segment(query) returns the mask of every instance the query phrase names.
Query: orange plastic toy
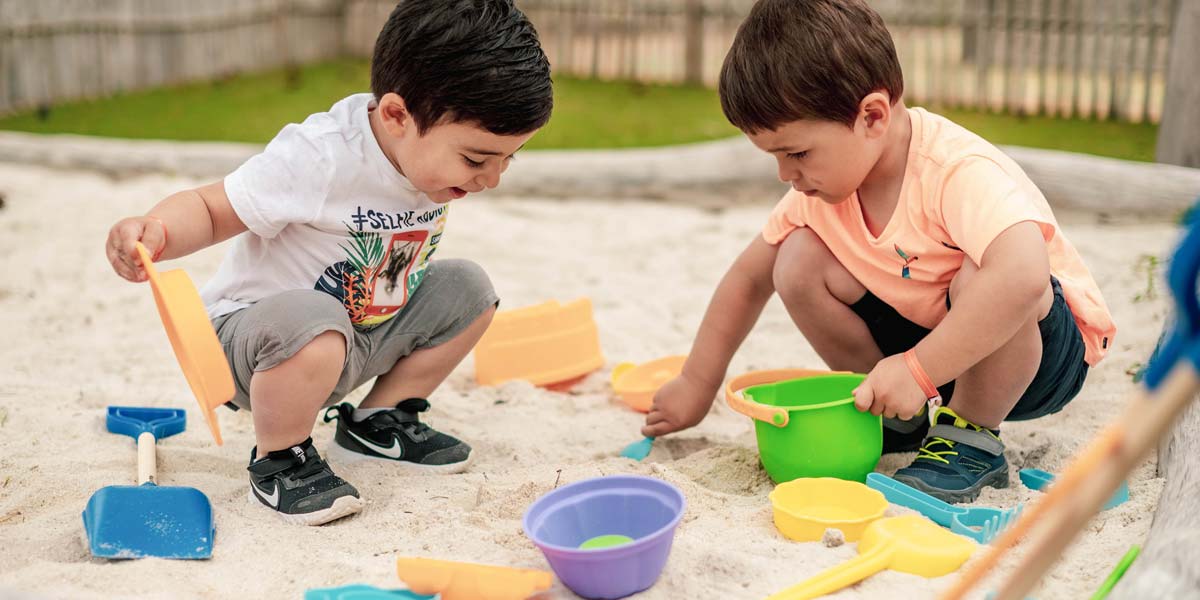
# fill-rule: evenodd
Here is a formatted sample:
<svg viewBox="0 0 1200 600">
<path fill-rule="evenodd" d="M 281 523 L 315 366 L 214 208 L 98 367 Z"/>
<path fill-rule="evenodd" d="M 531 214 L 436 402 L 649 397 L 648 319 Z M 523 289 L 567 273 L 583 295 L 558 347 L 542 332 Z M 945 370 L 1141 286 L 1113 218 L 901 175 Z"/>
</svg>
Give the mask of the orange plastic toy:
<svg viewBox="0 0 1200 600">
<path fill-rule="evenodd" d="M 520 600 L 547 589 L 553 584 L 553 575 L 548 571 L 522 569 L 422 558 L 401 557 L 397 559 L 397 570 L 399 578 L 406 583 L 413 592 L 426 595 L 440 594 L 440 600 Z"/>
<path fill-rule="evenodd" d="M 577 378 L 601 367 L 604 363 L 590 300 L 583 298 L 564 305 L 552 300 L 542 304 L 496 313 L 491 324 L 474 349 L 475 370 L 477 382 L 482 385 L 496 385 L 511 380 L 526 380 L 536 385 L 547 386 Z"/>
<path fill-rule="evenodd" d="M 614 391 L 629 407 L 644 413 L 649 412 L 654 395 L 661 386 L 681 372 L 686 356 L 669 356 L 637 365 L 628 362 L 618 364 L 612 372 L 611 381 Z"/>
<path fill-rule="evenodd" d="M 165 330 L 187 381 L 200 406 L 203 415 L 217 446 L 223 443 L 217 418 L 214 410 L 234 397 L 235 388 L 225 355 L 196 289 L 186 272 L 176 269 L 159 273 L 144 246 L 139 241 L 136 248 L 146 271 Z"/>
</svg>

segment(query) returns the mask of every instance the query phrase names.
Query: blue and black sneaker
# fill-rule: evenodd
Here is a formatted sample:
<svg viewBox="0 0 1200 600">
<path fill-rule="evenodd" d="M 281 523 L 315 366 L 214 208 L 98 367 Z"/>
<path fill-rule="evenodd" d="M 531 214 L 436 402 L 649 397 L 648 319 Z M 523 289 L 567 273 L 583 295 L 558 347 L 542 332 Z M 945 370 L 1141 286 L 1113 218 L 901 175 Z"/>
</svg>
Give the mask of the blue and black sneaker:
<svg viewBox="0 0 1200 600">
<path fill-rule="evenodd" d="M 1009 485 L 1008 466 L 1003 453 L 1005 448 L 996 431 L 977 426 L 960 417 L 949 408 L 943 406 L 935 412 L 934 423 L 911 465 L 895 472 L 895 479 L 947 502 L 956 503 L 973 501 L 985 486 L 1004 488 Z"/>
<path fill-rule="evenodd" d="M 335 463 L 343 464 L 366 460 L 389 463 L 413 472 L 446 473 L 458 473 L 467 469 L 471 456 L 471 449 L 469 445 L 449 435 L 437 431 L 419 421 L 419 413 L 429 409 L 429 402 L 421 398 L 411 398 L 401 402 L 394 408 L 375 411 L 365 417 L 356 418 L 354 406 L 346 402 L 327 408 L 324 417 L 325 422 L 337 421 L 335 436 L 328 452 Z"/>
<path fill-rule="evenodd" d="M 273 510 L 282 519 L 292 524 L 319 525 L 359 512 L 364 504 L 357 490 L 335 474 L 313 446 L 311 437 L 303 442 L 287 449 L 270 452 L 263 456 L 258 456 L 256 446 L 251 453 L 251 461 L 248 467 L 251 482 L 250 501 Z"/>
</svg>

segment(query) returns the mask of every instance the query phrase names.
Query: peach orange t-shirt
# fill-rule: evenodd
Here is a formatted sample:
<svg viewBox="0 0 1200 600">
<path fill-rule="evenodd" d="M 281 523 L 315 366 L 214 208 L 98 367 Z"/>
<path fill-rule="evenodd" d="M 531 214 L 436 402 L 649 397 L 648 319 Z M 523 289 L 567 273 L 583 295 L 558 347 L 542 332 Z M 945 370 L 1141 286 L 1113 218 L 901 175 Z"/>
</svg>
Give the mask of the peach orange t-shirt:
<svg viewBox="0 0 1200 600">
<path fill-rule="evenodd" d="M 912 135 L 900 195 L 894 214 L 877 238 L 867 228 L 857 194 L 840 203 L 830 204 L 792 190 L 779 201 L 762 233 L 768 243 L 777 244 L 798 227 L 809 227 L 858 281 L 909 320 L 932 330 L 946 315 L 946 293 L 965 256 L 979 264 L 990 243 L 1009 226 L 1029 220 L 1040 226 L 1049 256 L 1051 273 L 1059 280 L 1086 347 L 1085 361 L 1093 366 L 1105 355 L 1115 336 L 1115 326 L 1098 287 L 1075 248 L 1063 235 L 1045 198 L 1015 162 L 985 140 L 945 118 L 918 108 L 911 108 Z"/>
</svg>

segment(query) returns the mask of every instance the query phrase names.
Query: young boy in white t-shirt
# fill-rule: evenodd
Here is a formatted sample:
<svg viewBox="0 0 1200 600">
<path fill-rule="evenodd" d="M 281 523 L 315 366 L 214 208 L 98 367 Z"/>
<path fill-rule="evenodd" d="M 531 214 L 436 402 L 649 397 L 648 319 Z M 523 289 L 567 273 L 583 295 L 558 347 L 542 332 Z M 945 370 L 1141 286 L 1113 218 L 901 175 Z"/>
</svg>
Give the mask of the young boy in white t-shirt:
<svg viewBox="0 0 1200 600">
<path fill-rule="evenodd" d="M 509 0 L 407 0 L 398 5 L 378 36 L 371 69 L 371 93 L 355 94 L 298 124 L 287 125 L 265 149 L 221 181 L 168 196 L 144 216 L 121 219 L 110 231 L 105 251 L 117 274 L 133 282 L 147 279 L 133 246 L 140 240 L 157 259 L 177 258 L 233 237 L 232 247 L 202 295 L 233 371 L 237 392 L 232 405 L 252 410 L 257 445 L 250 454 L 250 497 L 290 522 L 317 525 L 357 512 L 363 505 L 357 489 L 334 474 L 311 443 L 314 416 L 326 406 L 324 421 L 338 420 L 331 453 L 341 460 L 372 459 L 422 471 L 460 472 L 470 460 L 470 446 L 420 422 L 417 414 L 430 407 L 426 399 L 472 348 L 489 324 L 498 301 L 488 277 L 477 264 L 462 260 L 430 261 L 445 227 L 448 202 L 496 186 L 515 152 L 549 119 L 552 106 L 551 71 L 532 24 Z M 378 378 L 358 409 L 339 401 L 354 388 Z"/>
</svg>

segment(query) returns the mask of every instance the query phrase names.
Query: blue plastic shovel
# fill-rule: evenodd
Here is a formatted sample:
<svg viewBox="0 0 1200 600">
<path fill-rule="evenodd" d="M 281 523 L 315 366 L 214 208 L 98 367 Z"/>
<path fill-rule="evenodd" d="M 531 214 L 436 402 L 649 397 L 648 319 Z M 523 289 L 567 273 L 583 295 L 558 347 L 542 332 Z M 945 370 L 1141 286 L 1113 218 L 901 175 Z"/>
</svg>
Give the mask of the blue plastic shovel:
<svg viewBox="0 0 1200 600">
<path fill-rule="evenodd" d="M 652 445 L 655 438 L 651 437 L 645 437 L 644 439 L 629 444 L 621 451 L 620 456 L 638 461 L 644 460 L 648 455 L 652 449 Z"/>
<path fill-rule="evenodd" d="M 422 595 L 408 590 L 396 589 L 383 589 L 364 584 L 355 584 L 338 587 L 314 589 L 307 590 L 303 600 L 435 600 L 437 595 Z"/>
<path fill-rule="evenodd" d="M 131 436 L 137 441 L 138 457 L 138 486 L 118 485 L 104 487 L 92 495 L 82 515 L 91 553 L 95 556 L 115 559 L 150 557 L 178 559 L 208 559 L 212 553 L 214 530 L 211 505 L 207 497 L 196 488 L 156 485 L 156 438 L 163 438 L 185 431 L 187 414 L 181 409 L 122 407 L 108 407 L 106 420 L 108 432 Z"/>
</svg>

